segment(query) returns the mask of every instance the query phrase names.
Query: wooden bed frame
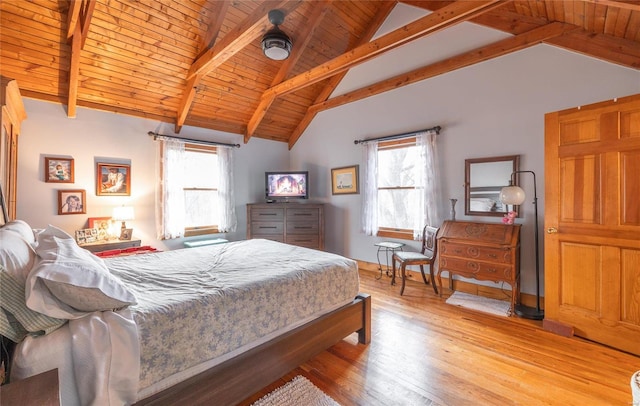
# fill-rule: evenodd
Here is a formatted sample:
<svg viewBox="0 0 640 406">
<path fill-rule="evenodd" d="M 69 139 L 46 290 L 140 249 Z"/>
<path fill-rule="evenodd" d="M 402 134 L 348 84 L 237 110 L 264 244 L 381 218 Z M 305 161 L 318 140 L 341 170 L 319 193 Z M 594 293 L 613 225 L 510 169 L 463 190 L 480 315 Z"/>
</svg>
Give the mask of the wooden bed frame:
<svg viewBox="0 0 640 406">
<path fill-rule="evenodd" d="M 250 350 L 197 375 L 136 403 L 136 405 L 199 404 L 234 405 L 249 397 L 295 368 L 354 332 L 358 332 L 358 343 L 367 344 L 371 341 L 371 297 L 366 294 L 359 294 L 351 303 L 272 340 Z"/>
</svg>

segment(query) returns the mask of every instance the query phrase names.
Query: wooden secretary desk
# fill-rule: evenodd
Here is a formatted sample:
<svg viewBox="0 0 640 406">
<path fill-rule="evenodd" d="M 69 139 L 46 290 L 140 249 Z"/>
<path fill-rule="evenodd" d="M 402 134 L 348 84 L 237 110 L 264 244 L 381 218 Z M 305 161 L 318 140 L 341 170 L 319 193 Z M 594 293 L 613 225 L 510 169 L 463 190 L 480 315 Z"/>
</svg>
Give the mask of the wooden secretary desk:
<svg viewBox="0 0 640 406">
<path fill-rule="evenodd" d="M 463 277 L 496 282 L 506 282 L 512 287 L 511 302 L 511 312 L 519 300 L 520 284 L 519 271 L 520 225 L 514 224 L 491 223 L 456 221 L 445 221 L 440 229 L 438 237 L 438 261 L 437 281 L 442 295 L 442 283 L 441 272 L 448 271 L 450 282 L 456 274 Z"/>
</svg>

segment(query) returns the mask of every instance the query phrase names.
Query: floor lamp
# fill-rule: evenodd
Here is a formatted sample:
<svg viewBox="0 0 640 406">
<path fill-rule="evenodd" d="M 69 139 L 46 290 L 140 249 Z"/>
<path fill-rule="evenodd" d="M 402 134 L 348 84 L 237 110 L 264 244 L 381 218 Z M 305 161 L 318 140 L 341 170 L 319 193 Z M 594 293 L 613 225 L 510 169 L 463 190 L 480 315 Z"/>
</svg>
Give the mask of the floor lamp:
<svg viewBox="0 0 640 406">
<path fill-rule="evenodd" d="M 502 188 L 500 198 L 503 203 L 509 205 L 521 205 L 524 201 L 526 196 L 524 190 L 518 186 L 514 185 L 514 176 L 519 173 L 532 173 L 534 182 L 534 201 L 533 199 L 535 218 L 535 260 L 536 282 L 536 307 L 534 308 L 518 304 L 516 305 L 514 310 L 517 315 L 524 318 L 536 320 L 542 320 L 544 317 L 544 312 L 540 307 L 540 283 L 539 248 L 538 223 L 538 201 L 536 187 L 536 179 L 534 171 L 514 171 L 511 175 L 512 181 L 508 187 Z"/>
</svg>

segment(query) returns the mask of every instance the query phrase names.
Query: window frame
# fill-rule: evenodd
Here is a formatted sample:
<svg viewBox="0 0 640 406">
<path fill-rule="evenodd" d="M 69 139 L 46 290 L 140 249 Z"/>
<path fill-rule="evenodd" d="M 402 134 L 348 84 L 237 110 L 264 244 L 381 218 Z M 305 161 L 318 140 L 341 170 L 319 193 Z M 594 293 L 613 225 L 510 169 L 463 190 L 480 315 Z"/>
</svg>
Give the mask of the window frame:
<svg viewBox="0 0 640 406">
<path fill-rule="evenodd" d="M 376 236 L 380 237 L 389 238 L 409 240 L 413 240 L 413 229 L 406 229 L 391 227 L 379 227 Z M 385 150 L 405 148 L 415 147 L 417 145 L 417 141 L 416 137 L 410 137 L 396 140 L 384 141 L 379 142 L 377 150 Z M 396 186 L 392 187 L 379 187 L 376 183 L 376 191 L 385 190 L 390 190 L 411 189 L 415 191 L 416 187 L 400 187 Z"/>
<path fill-rule="evenodd" d="M 211 225 L 191 227 L 185 227 L 184 232 L 184 237 L 196 236 L 219 233 L 219 228 L 217 224 L 215 225 Z M 184 144 L 185 151 L 216 154 L 217 155 L 218 148 L 214 146 L 209 146 L 200 144 L 188 143 Z M 183 191 L 194 190 L 212 190 L 218 191 L 218 189 L 208 188 L 201 188 L 183 187 Z"/>
</svg>

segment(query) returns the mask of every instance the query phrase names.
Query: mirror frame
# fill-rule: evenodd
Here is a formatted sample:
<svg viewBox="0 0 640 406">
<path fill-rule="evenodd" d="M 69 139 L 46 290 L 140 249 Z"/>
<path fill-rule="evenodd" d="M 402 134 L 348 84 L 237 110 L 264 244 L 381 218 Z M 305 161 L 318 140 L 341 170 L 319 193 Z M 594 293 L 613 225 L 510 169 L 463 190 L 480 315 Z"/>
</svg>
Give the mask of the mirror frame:
<svg viewBox="0 0 640 406">
<path fill-rule="evenodd" d="M 503 162 L 511 162 L 512 168 L 511 173 L 506 175 L 506 180 L 512 180 L 514 185 L 518 185 L 518 176 L 511 177 L 513 173 L 519 170 L 519 155 L 511 155 L 507 156 L 502 156 L 481 158 L 469 159 L 465 159 L 465 215 L 474 216 L 485 216 L 502 217 L 507 212 L 503 211 L 472 211 L 470 206 L 471 192 L 471 165 L 480 163 Z M 496 191 L 499 195 L 501 188 L 504 186 L 496 186 Z"/>
</svg>

